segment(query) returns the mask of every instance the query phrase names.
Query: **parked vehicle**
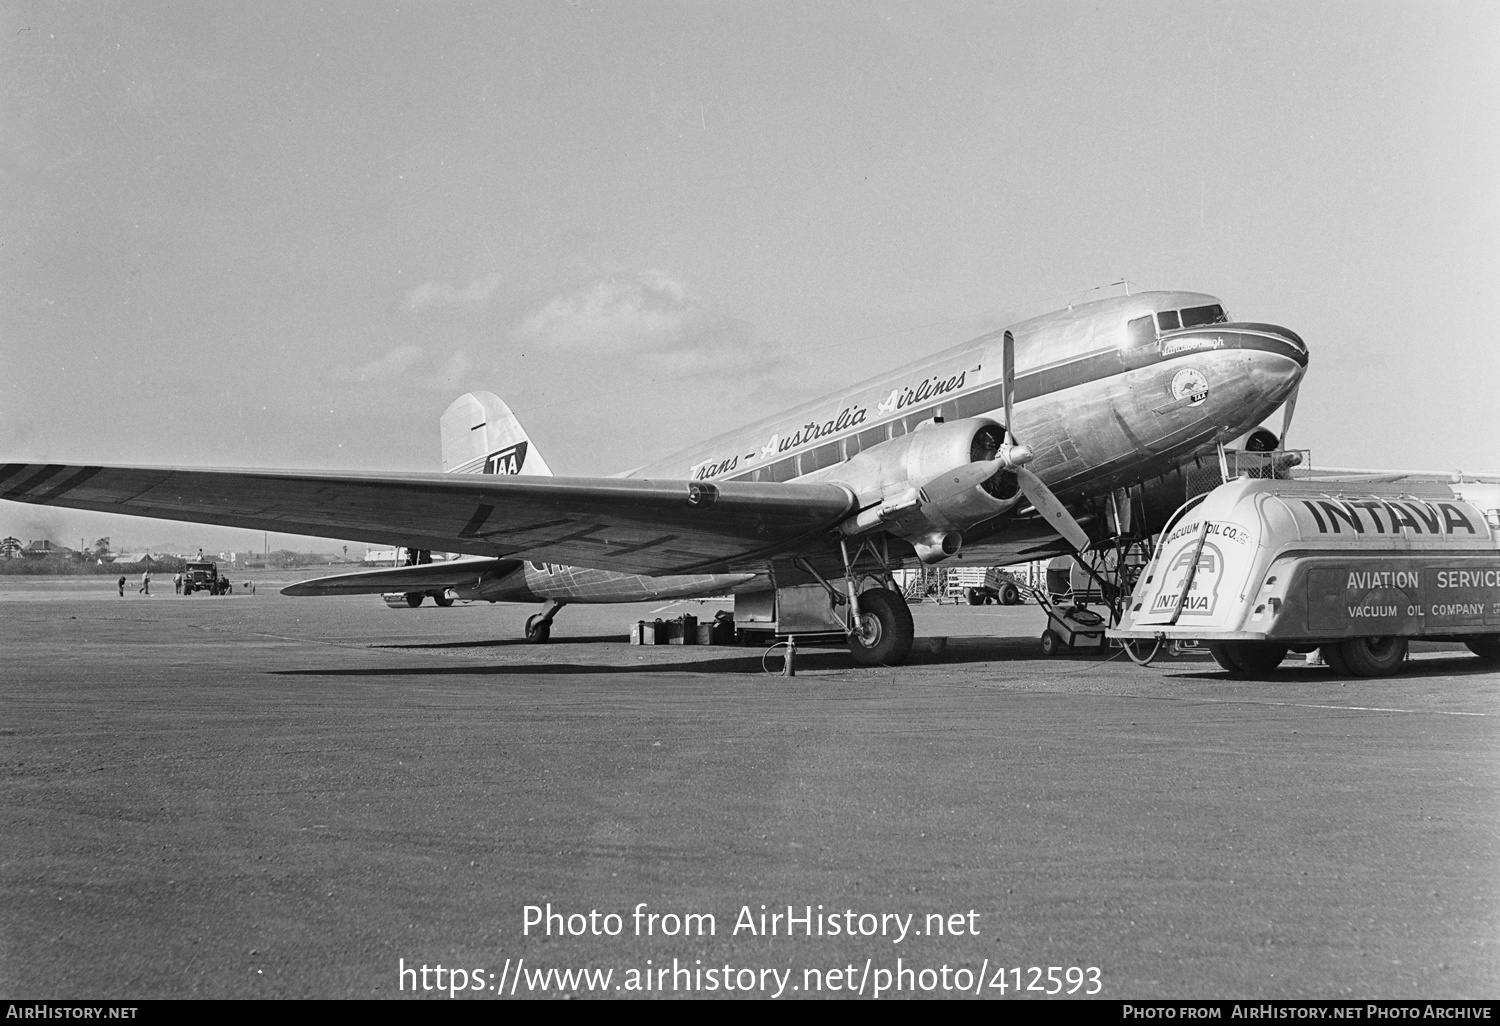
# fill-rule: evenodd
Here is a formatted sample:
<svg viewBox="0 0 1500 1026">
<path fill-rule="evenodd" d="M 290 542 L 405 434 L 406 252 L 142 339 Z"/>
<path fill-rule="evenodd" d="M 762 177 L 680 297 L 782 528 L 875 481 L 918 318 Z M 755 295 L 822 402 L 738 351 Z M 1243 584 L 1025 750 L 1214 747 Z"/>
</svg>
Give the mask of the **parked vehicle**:
<svg viewBox="0 0 1500 1026">
<path fill-rule="evenodd" d="M 227 593 L 229 585 L 228 579 L 219 576 L 215 562 L 209 561 L 194 561 L 186 564 L 183 576 L 183 596 L 191 595 L 195 591 L 206 591 L 213 595 L 219 595 Z"/>
</svg>

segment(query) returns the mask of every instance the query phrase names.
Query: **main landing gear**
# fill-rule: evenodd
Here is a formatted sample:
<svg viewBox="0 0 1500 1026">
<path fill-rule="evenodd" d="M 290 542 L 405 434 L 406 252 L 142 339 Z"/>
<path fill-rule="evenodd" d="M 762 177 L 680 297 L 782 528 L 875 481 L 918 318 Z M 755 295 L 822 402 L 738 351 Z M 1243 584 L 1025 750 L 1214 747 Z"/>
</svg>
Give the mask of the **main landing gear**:
<svg viewBox="0 0 1500 1026">
<path fill-rule="evenodd" d="M 566 603 L 559 600 L 549 600 L 545 606 L 542 613 L 533 615 L 527 619 L 525 629 L 525 637 L 528 642 L 538 644 L 546 643 L 550 637 L 552 622 L 558 612 Z"/>
<path fill-rule="evenodd" d="M 840 550 L 844 566 L 845 589 L 842 593 L 825 579 L 805 559 L 795 559 L 797 565 L 816 579 L 828 593 L 832 606 L 846 609 L 842 619 L 853 662 L 858 666 L 893 666 L 902 664 L 910 654 L 914 639 L 914 625 L 910 609 L 903 595 L 895 586 L 888 562 L 875 547 L 872 540 L 861 541 L 852 558 L 847 541 L 841 540 Z M 857 571 L 856 564 L 867 551 L 879 568 L 879 573 Z M 859 589 L 860 579 L 879 576 L 885 586 Z"/>
</svg>

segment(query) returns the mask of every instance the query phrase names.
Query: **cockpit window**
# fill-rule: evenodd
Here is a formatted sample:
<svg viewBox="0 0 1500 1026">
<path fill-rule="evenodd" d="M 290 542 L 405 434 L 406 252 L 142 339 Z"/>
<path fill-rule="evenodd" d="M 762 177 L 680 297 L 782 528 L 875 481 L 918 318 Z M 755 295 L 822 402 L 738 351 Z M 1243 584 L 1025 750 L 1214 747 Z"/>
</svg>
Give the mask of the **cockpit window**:
<svg viewBox="0 0 1500 1026">
<path fill-rule="evenodd" d="M 1127 337 L 1129 349 L 1154 344 L 1156 340 L 1156 333 L 1153 320 L 1150 314 L 1127 321 Z"/>
<path fill-rule="evenodd" d="M 1177 330 L 1180 326 L 1179 316 L 1177 311 L 1159 311 L 1156 316 L 1158 321 L 1159 327 L 1162 332 Z"/>
<path fill-rule="evenodd" d="M 1182 327 L 1188 328 L 1202 325 L 1227 322 L 1227 318 L 1221 306 L 1217 304 L 1183 309 L 1181 313 Z"/>
</svg>

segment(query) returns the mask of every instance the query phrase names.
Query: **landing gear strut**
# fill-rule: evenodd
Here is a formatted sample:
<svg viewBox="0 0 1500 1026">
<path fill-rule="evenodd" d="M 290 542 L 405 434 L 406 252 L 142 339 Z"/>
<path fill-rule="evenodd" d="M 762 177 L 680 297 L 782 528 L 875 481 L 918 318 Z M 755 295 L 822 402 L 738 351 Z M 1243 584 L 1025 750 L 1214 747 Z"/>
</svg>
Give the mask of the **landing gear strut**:
<svg viewBox="0 0 1500 1026">
<path fill-rule="evenodd" d="M 565 602 L 558 600 L 549 600 L 542 613 L 533 615 L 526 620 L 525 635 L 526 640 L 531 643 L 542 644 L 549 641 L 552 622 L 558 611 L 564 606 Z"/>
<path fill-rule="evenodd" d="M 858 666 L 901 665 L 909 655 L 914 641 L 914 625 L 909 606 L 895 585 L 887 563 L 870 540 L 862 541 L 851 558 L 847 541 L 841 541 L 840 548 L 844 565 L 848 612 L 846 628 L 851 656 Z M 867 549 L 879 566 L 887 586 L 859 591 L 855 564 Z M 835 600 L 841 598 L 834 589 L 820 579 Z"/>
</svg>

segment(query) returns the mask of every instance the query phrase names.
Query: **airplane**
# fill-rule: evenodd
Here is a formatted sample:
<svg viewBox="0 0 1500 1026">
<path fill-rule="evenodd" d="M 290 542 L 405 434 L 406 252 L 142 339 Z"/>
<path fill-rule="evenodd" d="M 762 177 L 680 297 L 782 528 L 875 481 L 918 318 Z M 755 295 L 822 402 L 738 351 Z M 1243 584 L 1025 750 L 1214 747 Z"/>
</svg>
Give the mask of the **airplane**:
<svg viewBox="0 0 1500 1026">
<path fill-rule="evenodd" d="M 556 612 L 569 603 L 635 601 L 733 593 L 748 622 L 775 622 L 777 609 L 796 610 L 843 632 L 857 665 L 898 665 L 912 649 L 914 624 L 893 572 L 913 561 L 1006 565 L 1151 534 L 1186 497 L 1185 466 L 1248 434 L 1251 448 L 1275 449 L 1278 438 L 1258 425 L 1284 405 L 1283 437 L 1308 363 L 1308 347 L 1294 331 L 1271 324 L 1230 320 L 1219 299 L 1199 292 L 1156 291 L 1096 300 L 1016 323 L 613 477 L 556 477 L 505 403 L 489 393 L 468 393 L 441 418 L 445 474 L 400 474 L 13 463 L 0 465 L 0 499 L 397 545 L 415 554 L 414 565 L 306 581 L 283 590 L 292 596 L 373 593 L 547 603 L 526 625 L 528 639 L 546 641 Z M 431 551 L 463 552 L 462 560 L 430 562 Z"/>
</svg>

